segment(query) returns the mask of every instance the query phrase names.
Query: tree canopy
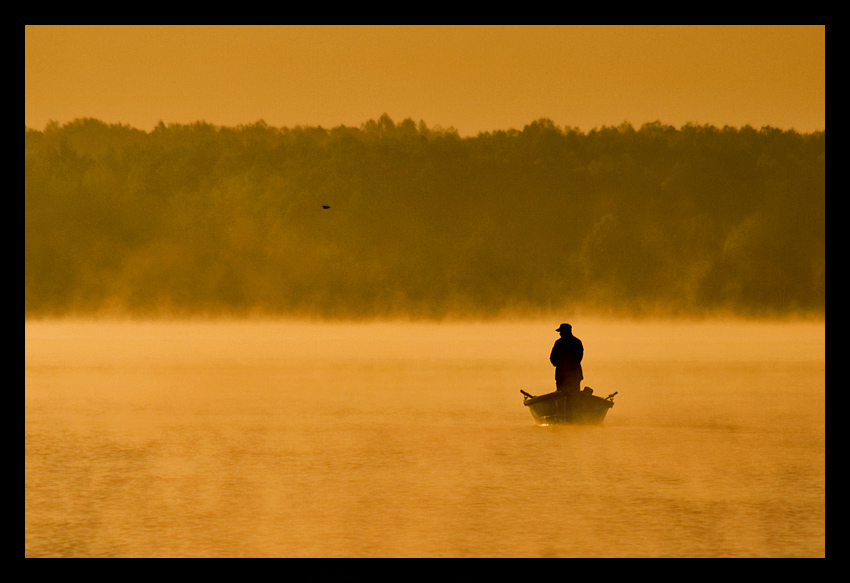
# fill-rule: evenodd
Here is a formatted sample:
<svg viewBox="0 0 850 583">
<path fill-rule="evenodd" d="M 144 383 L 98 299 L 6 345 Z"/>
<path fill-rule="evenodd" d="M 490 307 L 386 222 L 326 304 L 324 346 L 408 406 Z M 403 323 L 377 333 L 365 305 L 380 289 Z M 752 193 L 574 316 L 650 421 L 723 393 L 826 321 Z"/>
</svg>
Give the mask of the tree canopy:
<svg viewBox="0 0 850 583">
<path fill-rule="evenodd" d="M 659 122 L 599 128 L 586 133 L 541 118 L 522 128 L 462 137 L 454 131 L 407 119 L 396 124 L 386 115 L 358 126 L 274 128 L 264 123 L 223 128 L 206 123 L 159 125 L 150 132 L 89 119 L 25 130 L 25 315 L 29 317 L 118 311 L 141 315 L 262 314 L 330 317 L 482 317 L 576 309 L 672 315 L 730 312 L 747 315 L 823 314 L 825 310 L 825 132 L 806 134 L 766 127 L 760 129 L 687 125 L 677 129 Z"/>
</svg>

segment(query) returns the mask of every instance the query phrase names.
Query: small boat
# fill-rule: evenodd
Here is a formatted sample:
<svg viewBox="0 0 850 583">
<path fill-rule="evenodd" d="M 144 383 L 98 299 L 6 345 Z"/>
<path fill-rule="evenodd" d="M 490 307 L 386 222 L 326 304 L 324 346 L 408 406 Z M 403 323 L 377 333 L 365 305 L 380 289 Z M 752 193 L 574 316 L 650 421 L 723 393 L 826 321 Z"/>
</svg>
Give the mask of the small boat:
<svg viewBox="0 0 850 583">
<path fill-rule="evenodd" d="M 614 406 L 613 397 L 617 394 L 616 392 L 605 398 L 592 395 L 593 389 L 586 387 L 582 391 L 570 392 L 558 391 L 538 396 L 532 395 L 521 390 L 524 397 L 524 405 L 529 408 L 535 421 L 540 425 L 563 424 L 601 424 L 610 408 Z"/>
</svg>

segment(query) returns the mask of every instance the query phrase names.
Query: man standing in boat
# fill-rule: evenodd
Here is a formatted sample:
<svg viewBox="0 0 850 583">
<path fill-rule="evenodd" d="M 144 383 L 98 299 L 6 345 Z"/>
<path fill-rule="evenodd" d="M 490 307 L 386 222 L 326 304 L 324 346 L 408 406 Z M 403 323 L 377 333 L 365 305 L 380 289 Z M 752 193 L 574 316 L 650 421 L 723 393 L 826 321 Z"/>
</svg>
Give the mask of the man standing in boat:
<svg viewBox="0 0 850 583">
<path fill-rule="evenodd" d="M 571 392 L 580 390 L 580 383 L 583 378 L 581 363 L 584 351 L 582 342 L 572 334 L 572 328 L 570 324 L 563 323 L 556 331 L 560 333 L 560 339 L 556 340 L 550 355 L 550 361 L 555 368 L 555 377 L 557 390 Z"/>
</svg>

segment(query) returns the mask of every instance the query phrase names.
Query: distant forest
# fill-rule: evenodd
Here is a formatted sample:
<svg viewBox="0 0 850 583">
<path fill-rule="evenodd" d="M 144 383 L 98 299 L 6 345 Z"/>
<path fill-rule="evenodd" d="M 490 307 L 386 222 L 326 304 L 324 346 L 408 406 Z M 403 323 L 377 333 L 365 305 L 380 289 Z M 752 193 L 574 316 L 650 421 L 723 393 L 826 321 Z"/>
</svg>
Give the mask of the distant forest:
<svg viewBox="0 0 850 583">
<path fill-rule="evenodd" d="M 825 315 L 825 133 L 688 125 L 678 129 L 658 122 L 581 131 L 540 119 L 522 128 L 468 136 L 408 119 L 396 124 L 387 115 L 359 126 L 275 128 L 263 123 L 234 127 L 161 124 L 150 132 L 89 119 L 25 130 L 25 317 L 118 313 L 157 316 L 258 314 L 333 318 L 531 315 L 578 309 L 619 314 L 676 315 L 736 314 L 748 316 Z"/>
</svg>

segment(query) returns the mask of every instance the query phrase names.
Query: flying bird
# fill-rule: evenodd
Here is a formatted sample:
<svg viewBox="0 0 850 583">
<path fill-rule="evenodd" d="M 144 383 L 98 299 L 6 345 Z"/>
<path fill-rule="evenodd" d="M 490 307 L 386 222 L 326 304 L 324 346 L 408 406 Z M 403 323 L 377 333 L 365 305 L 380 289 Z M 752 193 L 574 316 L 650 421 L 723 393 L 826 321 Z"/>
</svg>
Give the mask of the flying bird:
<svg viewBox="0 0 850 583">
<path fill-rule="evenodd" d="M 325 209 L 329 209 L 330 207 L 331 206 L 323 205 L 322 204 L 322 208 Z"/>
</svg>

